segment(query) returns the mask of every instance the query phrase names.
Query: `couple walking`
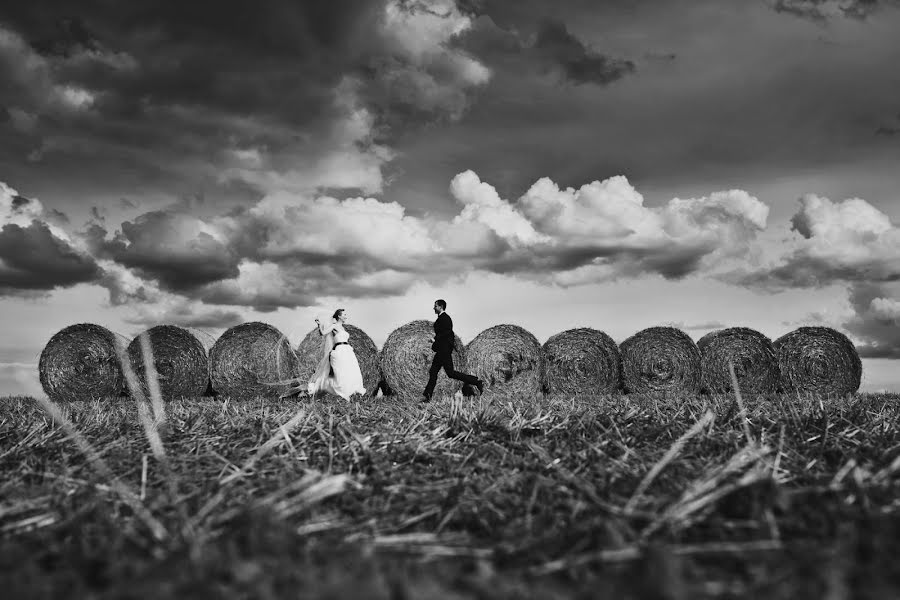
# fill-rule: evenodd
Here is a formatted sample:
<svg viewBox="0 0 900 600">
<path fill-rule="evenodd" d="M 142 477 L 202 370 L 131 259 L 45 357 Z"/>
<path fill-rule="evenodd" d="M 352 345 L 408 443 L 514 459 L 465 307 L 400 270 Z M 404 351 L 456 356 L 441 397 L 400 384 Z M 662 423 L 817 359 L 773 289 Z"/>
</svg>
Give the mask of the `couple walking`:
<svg viewBox="0 0 900 600">
<path fill-rule="evenodd" d="M 338 309 L 333 315 L 330 323 L 324 325 L 316 319 L 319 331 L 323 337 L 322 356 L 313 375 L 307 385 L 306 391 L 312 398 L 318 394 L 330 392 L 349 400 L 353 394 L 365 394 L 366 391 L 357 359 L 349 342 L 349 334 L 344 327 L 348 315 L 344 309 Z M 459 372 L 454 369 L 452 355 L 455 345 L 452 320 L 446 312 L 446 301 L 439 299 L 434 302 L 433 310 L 438 315 L 434 325 L 434 334 L 431 347 L 435 354 L 429 372 L 429 378 L 422 396 L 422 402 L 430 402 L 437 380 L 438 374 L 442 368 L 447 376 L 478 388 L 480 394 L 483 390 L 483 382 L 475 376 Z M 286 397 L 300 393 L 303 388 L 293 388 L 281 397 Z"/>
</svg>

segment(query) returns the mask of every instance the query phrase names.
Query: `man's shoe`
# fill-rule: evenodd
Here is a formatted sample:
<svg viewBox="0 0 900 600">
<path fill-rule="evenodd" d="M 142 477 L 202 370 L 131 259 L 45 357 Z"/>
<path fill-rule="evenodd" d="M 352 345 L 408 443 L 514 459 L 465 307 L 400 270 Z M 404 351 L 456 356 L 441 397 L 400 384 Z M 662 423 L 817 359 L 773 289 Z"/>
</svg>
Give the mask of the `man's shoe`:
<svg viewBox="0 0 900 600">
<path fill-rule="evenodd" d="M 479 391 L 479 395 L 483 395 L 484 383 L 483 381 L 479 379 L 475 384 L 475 385 Z"/>
<path fill-rule="evenodd" d="M 420 400 L 420 403 L 427 403 L 431 401 L 431 396 L 425 395 L 423 393 L 423 395 Z"/>
</svg>

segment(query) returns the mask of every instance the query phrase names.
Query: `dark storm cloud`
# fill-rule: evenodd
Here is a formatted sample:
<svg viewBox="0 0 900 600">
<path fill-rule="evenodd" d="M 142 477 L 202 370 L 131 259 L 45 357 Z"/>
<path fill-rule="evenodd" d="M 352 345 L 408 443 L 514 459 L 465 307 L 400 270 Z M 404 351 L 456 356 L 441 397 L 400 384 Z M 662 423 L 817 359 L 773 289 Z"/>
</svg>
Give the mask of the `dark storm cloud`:
<svg viewBox="0 0 900 600">
<path fill-rule="evenodd" d="M 589 47 L 572 33 L 563 21 L 554 18 L 542 17 L 533 24 L 534 31 L 531 35 L 499 27 L 489 14 L 485 14 L 476 20 L 472 29 L 461 36 L 459 44 L 492 66 L 498 65 L 506 69 L 517 69 L 525 72 L 556 73 L 565 81 L 575 84 L 593 83 L 599 85 L 606 85 L 636 71 L 635 64 L 631 61 L 610 56 Z"/>
<path fill-rule="evenodd" d="M 68 287 L 81 283 L 96 282 L 101 275 L 101 271 L 93 258 L 78 252 L 63 240 L 53 235 L 47 225 L 38 221 L 34 221 L 26 227 L 7 223 L 0 231 L 0 296 L 15 294 L 22 291 L 47 291 L 57 288 Z"/>
<path fill-rule="evenodd" d="M 633 72 L 636 66 L 630 61 L 608 57 L 587 47 L 569 31 L 564 23 L 553 19 L 545 19 L 540 24 L 532 47 L 535 54 L 551 64 L 557 65 L 568 80 L 578 84 L 588 83 L 607 84 Z"/>
<path fill-rule="evenodd" d="M 469 105 L 470 68 L 458 56 L 444 56 L 437 39 L 434 51 L 409 50 L 410 33 L 390 31 L 385 24 L 385 3 L 366 0 L 276 1 L 252 4 L 234 1 L 217 3 L 215 9 L 192 2 L 162 3 L 139 0 L 112 9 L 100 0 L 79 4 L 76 11 L 69 2 L 6 3 L 0 9 L 0 78 L 11 83 L 0 92 L 0 105 L 35 117 L 33 132 L 16 132 L 16 145 L 0 150 L 0 164 L 30 155 L 36 162 L 49 160 L 120 171 L 124 165 L 145 180 L 179 182 L 183 187 L 198 186 L 200 181 L 242 179 L 256 189 L 291 185 L 359 187 L 377 192 L 381 179 L 371 174 L 390 154 L 379 145 L 404 131 L 445 114 L 455 119 Z M 308 172 L 291 173 L 300 165 L 312 170 L 330 152 L 361 155 L 368 171 L 360 183 L 353 179 L 352 167 L 319 183 Z M 398 13 L 415 16 L 418 4 L 400 3 Z M 358 109 L 370 110 L 376 122 L 359 124 Z M 348 78 L 356 84 L 343 87 Z"/>
<path fill-rule="evenodd" d="M 840 2 L 833 0 L 770 0 L 773 8 L 777 11 L 815 20 L 822 21 L 838 17 L 863 19 L 867 17 L 880 7 L 886 4 L 890 4 L 892 0 L 844 0 Z"/>
<path fill-rule="evenodd" d="M 95 256 L 109 259 L 136 272 L 145 278 L 156 281 L 166 290 L 183 291 L 212 282 L 237 276 L 239 258 L 227 247 L 200 228 L 200 222 L 187 215 L 155 211 L 138 216 L 134 221 L 123 222 L 119 231 L 108 241 L 106 229 L 96 224 L 90 225 L 84 234 Z"/>
<path fill-rule="evenodd" d="M 17 212 L 30 203 L 30 201 L 28 198 L 18 195 L 14 195 L 12 198 L 11 205 L 13 212 Z"/>
</svg>

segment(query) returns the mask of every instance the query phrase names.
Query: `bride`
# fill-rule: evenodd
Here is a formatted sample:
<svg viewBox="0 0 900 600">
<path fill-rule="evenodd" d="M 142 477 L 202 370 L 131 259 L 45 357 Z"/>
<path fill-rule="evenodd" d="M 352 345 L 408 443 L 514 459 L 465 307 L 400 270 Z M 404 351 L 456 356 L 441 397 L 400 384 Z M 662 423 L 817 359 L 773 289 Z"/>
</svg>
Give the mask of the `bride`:
<svg viewBox="0 0 900 600">
<path fill-rule="evenodd" d="M 349 400 L 353 394 L 365 395 L 366 391 L 358 362 L 349 340 L 350 335 L 343 326 L 347 319 L 347 312 L 343 309 L 337 309 L 328 324 L 320 323 L 319 318 L 315 319 L 320 333 L 323 337 L 322 356 L 316 370 L 306 386 L 310 397 L 330 392 Z"/>
</svg>

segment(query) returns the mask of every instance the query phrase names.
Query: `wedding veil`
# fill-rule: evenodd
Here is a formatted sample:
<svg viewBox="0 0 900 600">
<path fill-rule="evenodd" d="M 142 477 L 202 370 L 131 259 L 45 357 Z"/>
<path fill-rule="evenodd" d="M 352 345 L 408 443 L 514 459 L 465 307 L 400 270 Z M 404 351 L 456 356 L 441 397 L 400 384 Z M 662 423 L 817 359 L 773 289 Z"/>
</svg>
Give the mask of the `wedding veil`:
<svg viewBox="0 0 900 600">
<path fill-rule="evenodd" d="M 334 334 L 331 330 L 331 326 L 335 321 L 330 317 L 320 319 L 319 331 L 323 338 L 322 342 L 321 357 L 316 369 L 308 384 L 308 392 L 312 395 L 323 388 L 325 382 L 329 376 L 331 371 L 330 358 L 330 353 L 334 346 Z"/>
</svg>

